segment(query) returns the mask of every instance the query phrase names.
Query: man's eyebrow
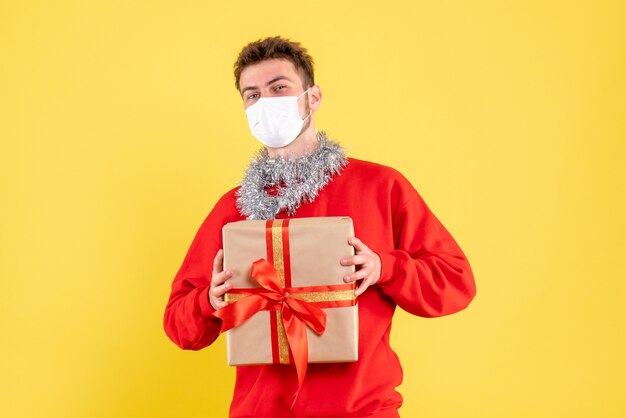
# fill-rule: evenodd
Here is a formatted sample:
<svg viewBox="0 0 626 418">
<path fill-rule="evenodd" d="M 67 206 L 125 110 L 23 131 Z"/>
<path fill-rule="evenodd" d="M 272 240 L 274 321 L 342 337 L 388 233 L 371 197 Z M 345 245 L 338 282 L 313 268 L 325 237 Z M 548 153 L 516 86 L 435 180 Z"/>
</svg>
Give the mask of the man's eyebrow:
<svg viewBox="0 0 626 418">
<path fill-rule="evenodd" d="M 285 80 L 291 81 L 288 77 L 284 76 L 281 75 L 274 78 L 266 83 L 266 86 L 268 86 L 276 82 L 276 81 Z M 249 90 L 258 89 L 258 87 L 256 86 L 247 86 L 242 89 L 241 93 L 242 97 L 244 93 Z"/>
<path fill-rule="evenodd" d="M 242 89 L 241 93 L 242 97 L 246 91 L 255 89 L 258 87 L 254 86 L 247 86 Z"/>
<path fill-rule="evenodd" d="M 277 81 L 285 79 L 284 80 L 292 81 L 287 77 L 285 76 L 280 75 L 282 76 L 278 76 L 266 83 L 266 86 L 268 86 L 272 84 Z"/>
</svg>

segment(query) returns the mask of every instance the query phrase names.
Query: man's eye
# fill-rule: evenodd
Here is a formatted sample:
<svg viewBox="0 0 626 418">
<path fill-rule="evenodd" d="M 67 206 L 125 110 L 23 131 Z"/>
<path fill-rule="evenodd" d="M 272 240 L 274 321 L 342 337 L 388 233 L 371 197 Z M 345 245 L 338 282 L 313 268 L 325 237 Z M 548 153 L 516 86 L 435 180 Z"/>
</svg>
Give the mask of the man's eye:
<svg viewBox="0 0 626 418">
<path fill-rule="evenodd" d="M 275 87 L 275 90 L 278 91 L 282 90 L 288 86 L 282 85 L 278 85 L 280 86 Z"/>
<path fill-rule="evenodd" d="M 256 99 L 258 97 L 258 93 L 253 94 L 249 95 L 247 99 L 249 100 L 254 99 Z"/>
</svg>

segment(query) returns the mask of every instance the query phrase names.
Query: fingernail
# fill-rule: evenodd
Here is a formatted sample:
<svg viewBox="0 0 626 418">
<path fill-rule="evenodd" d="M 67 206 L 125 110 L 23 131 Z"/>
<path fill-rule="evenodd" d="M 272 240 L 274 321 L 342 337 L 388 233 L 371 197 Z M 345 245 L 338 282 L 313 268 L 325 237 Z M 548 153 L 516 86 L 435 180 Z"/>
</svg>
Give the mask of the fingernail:
<svg viewBox="0 0 626 418">
<path fill-rule="evenodd" d="M 347 259 L 341 259 L 340 262 L 341 264 L 345 264 L 347 261 Z"/>
<path fill-rule="evenodd" d="M 344 276 L 344 281 L 347 282 L 351 281 L 350 277 L 348 276 Z"/>
</svg>

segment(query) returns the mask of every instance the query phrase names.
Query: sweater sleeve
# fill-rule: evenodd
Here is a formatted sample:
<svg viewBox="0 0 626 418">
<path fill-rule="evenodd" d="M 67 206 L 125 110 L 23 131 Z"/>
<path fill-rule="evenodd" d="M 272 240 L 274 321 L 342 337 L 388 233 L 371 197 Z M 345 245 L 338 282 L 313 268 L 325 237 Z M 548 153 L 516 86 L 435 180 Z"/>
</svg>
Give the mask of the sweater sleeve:
<svg viewBox="0 0 626 418">
<path fill-rule="evenodd" d="M 476 291 L 474 279 L 468 260 L 454 239 L 430 210 L 416 191 L 410 186 L 408 199 L 396 209 L 393 219 L 394 250 L 387 252 L 377 252 L 381 259 L 381 275 L 377 285 L 402 308 L 412 314 L 425 317 L 436 317 L 452 314 L 465 308 L 475 296 Z"/>
<path fill-rule="evenodd" d="M 172 284 L 170 297 L 165 310 L 164 321 L 164 329 L 169 338 L 182 349 L 198 350 L 212 344 L 219 335 L 221 324 L 220 320 L 212 316 L 214 309 L 210 303 L 208 297 L 213 266 L 213 259 L 222 245 L 221 228 L 225 222 L 219 214 L 219 210 L 216 206 L 200 227 Z"/>
</svg>

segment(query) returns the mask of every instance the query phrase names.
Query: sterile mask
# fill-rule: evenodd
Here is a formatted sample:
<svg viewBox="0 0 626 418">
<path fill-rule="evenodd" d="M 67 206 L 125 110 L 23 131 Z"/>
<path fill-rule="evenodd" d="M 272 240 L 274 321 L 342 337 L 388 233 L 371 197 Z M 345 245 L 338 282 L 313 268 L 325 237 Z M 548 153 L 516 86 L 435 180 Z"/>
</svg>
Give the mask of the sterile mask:
<svg viewBox="0 0 626 418">
<path fill-rule="evenodd" d="M 298 96 L 263 97 L 258 99 L 256 103 L 247 108 L 246 112 L 251 132 L 262 144 L 272 148 L 280 148 L 288 145 L 295 140 L 301 131 L 305 121 L 311 115 L 311 111 L 303 120 L 300 116 L 298 105 L 298 99 L 310 90 L 309 88 Z"/>
</svg>

